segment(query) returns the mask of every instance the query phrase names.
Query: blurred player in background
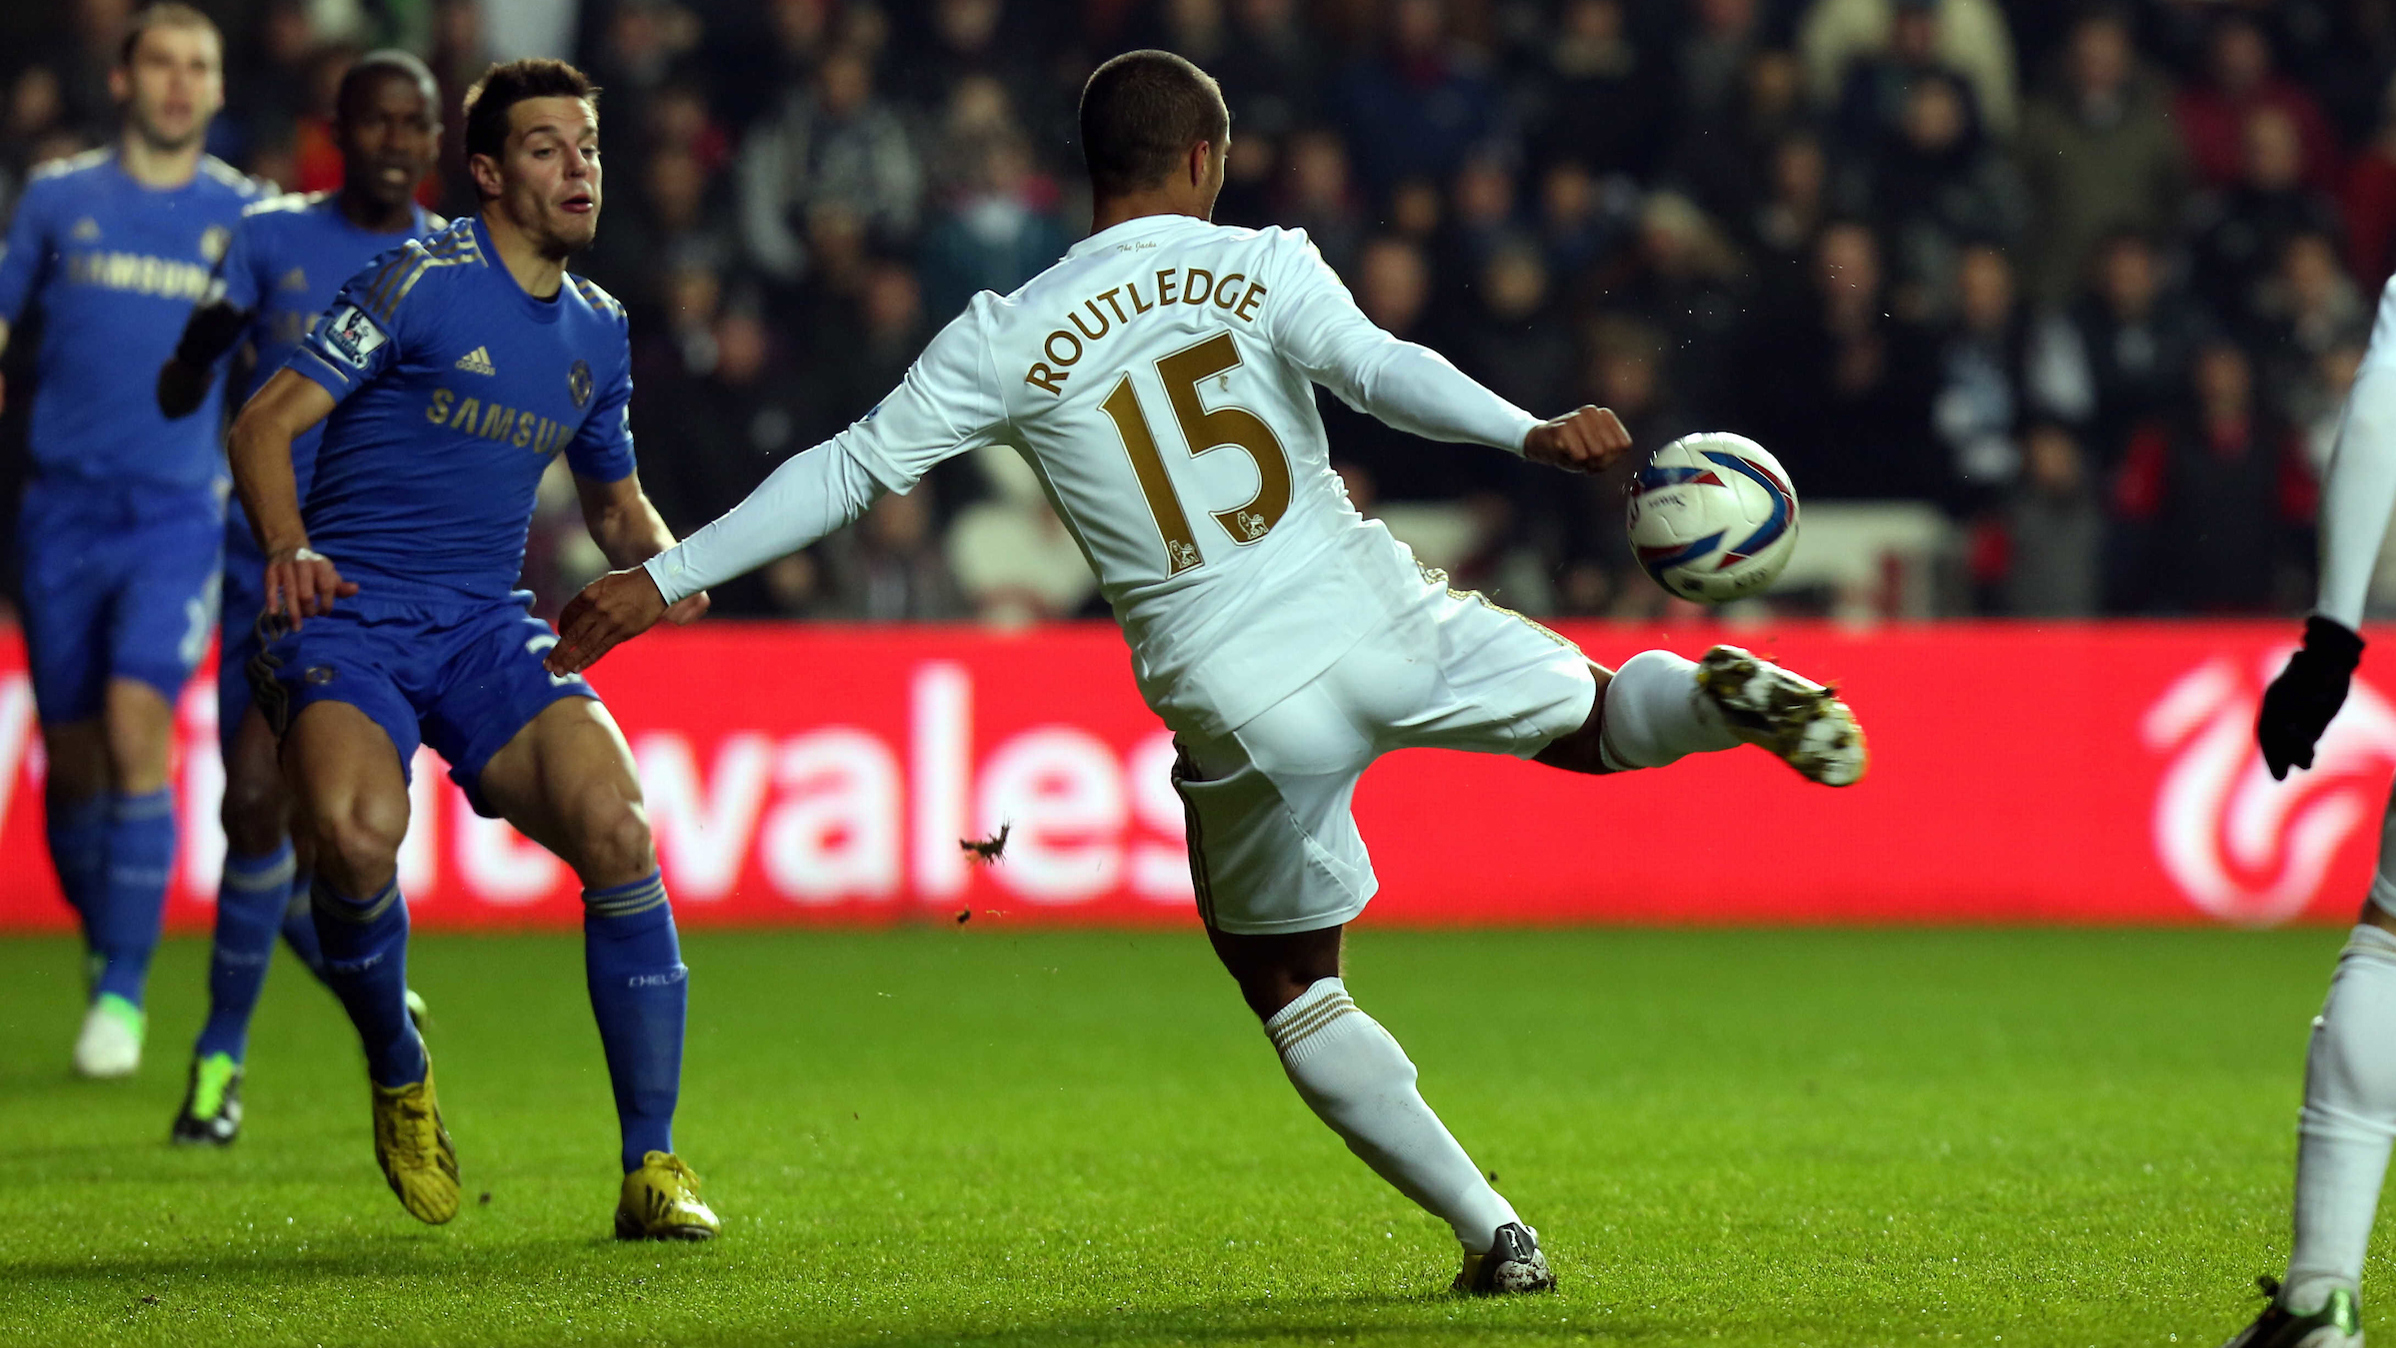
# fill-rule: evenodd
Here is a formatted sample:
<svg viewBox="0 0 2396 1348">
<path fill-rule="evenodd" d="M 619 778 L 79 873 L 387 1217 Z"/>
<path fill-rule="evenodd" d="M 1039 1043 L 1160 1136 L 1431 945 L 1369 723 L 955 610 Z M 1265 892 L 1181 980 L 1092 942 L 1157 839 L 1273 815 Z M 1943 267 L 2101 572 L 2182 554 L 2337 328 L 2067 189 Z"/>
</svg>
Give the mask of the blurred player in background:
<svg viewBox="0 0 2396 1348">
<path fill-rule="evenodd" d="M 138 1069 L 144 1033 L 143 996 L 176 844 L 169 766 L 175 698 L 203 653 L 215 622 L 224 507 L 218 395 L 203 396 L 195 415 L 174 421 L 160 412 L 149 389 L 259 187 L 201 150 L 207 127 L 222 103 L 221 36 L 204 14 L 183 4 L 157 4 L 134 16 L 109 82 L 126 115 L 119 143 L 39 169 L 18 206 L 0 266 L 0 348 L 32 300 L 43 314 L 29 445 L 35 468 L 21 514 L 26 639 L 45 746 L 48 844 L 63 892 L 80 917 L 90 963 L 90 1003 L 72 1055 L 85 1077 L 122 1078 Z"/>
<path fill-rule="evenodd" d="M 431 741 L 479 814 L 506 819 L 569 863 L 584 884 L 587 980 L 620 1115 L 623 1178 L 614 1226 L 620 1238 L 708 1239 L 721 1229 L 670 1142 L 683 1042 L 687 977 L 627 745 L 593 690 L 580 677 L 552 677 L 541 658 L 557 637 L 516 590 L 538 481 L 554 455 L 565 453 L 592 537 L 617 565 L 637 564 L 675 541 L 639 487 L 628 426 L 630 360 L 625 313 L 603 290 L 564 271 L 566 257 L 592 242 L 602 199 L 595 88 L 564 62 L 525 59 L 492 68 L 466 99 L 465 149 L 481 201 L 480 215 L 379 257 L 348 281 L 313 333 L 242 411 L 229 439 L 236 482 L 266 557 L 266 610 L 289 619 L 254 662 L 256 694 L 278 735 L 298 832 L 314 844 L 312 900 L 328 978 L 358 1028 L 369 1060 L 377 1157 L 407 1211 L 428 1223 L 450 1221 L 460 1202 L 457 1161 L 440 1116 L 428 1057 L 404 1001 L 407 913 L 395 871 L 409 816 L 408 772 L 420 738 Z M 293 441 L 325 423 L 305 513 L 296 488 Z M 708 601 L 695 595 L 675 615 L 695 620 Z"/>
<path fill-rule="evenodd" d="M 1762 743 L 1814 780 L 1842 786 L 1862 775 L 1865 749 L 1851 713 L 1827 691 L 1733 648 L 1715 647 L 1700 666 L 1661 650 L 1641 653 L 1610 675 L 1553 632 L 1448 583 L 1350 505 L 1331 467 L 1311 383 L 1403 430 L 1587 472 L 1610 464 L 1630 443 L 1614 414 L 1591 406 L 1543 423 L 1367 319 L 1301 231 L 1222 228 L 1208 223 L 1223 178 L 1229 117 L 1215 82 L 1181 57 L 1145 50 L 1109 60 L 1086 83 L 1079 121 L 1095 199 L 1092 235 L 1009 298 L 983 293 L 931 343 L 897 390 L 846 432 L 790 460 L 741 506 L 641 568 L 603 576 L 568 606 L 550 666 L 570 674 L 710 586 L 802 547 L 858 516 L 884 491 L 906 492 L 938 461 L 987 444 L 1011 445 L 1033 462 L 1124 625 L 1142 695 L 1175 733 L 1198 903 L 1214 944 L 1305 1101 L 1382 1177 L 1450 1225 L 1463 1247 L 1460 1292 L 1539 1291 L 1554 1282 L 1535 1238 L 1425 1103 L 1408 1056 L 1350 997 L 1340 976 L 1343 925 L 1363 911 L 1377 884 L 1349 808 L 1357 778 L 1381 752 L 1420 745 L 1510 754 L 1585 773 L 1662 766 L 1690 753 Z"/>
<path fill-rule="evenodd" d="M 246 397 L 287 362 L 343 281 L 396 243 L 433 233 L 447 223 L 417 207 L 411 194 L 436 165 L 440 138 L 438 87 L 427 67 L 407 52 L 378 51 L 361 58 L 345 73 L 336 95 L 335 137 L 343 155 L 343 185 L 337 193 L 279 196 L 248 207 L 218 269 L 218 289 L 190 315 L 174 354 L 158 371 L 158 406 L 170 419 L 191 416 L 208 400 L 218 359 L 241 342 L 252 354 Z M 241 1084 L 249 1021 L 264 983 L 278 929 L 307 967 L 323 974 L 308 898 L 309 873 L 289 837 L 289 808 L 271 731 L 253 705 L 245 666 L 257 654 L 265 562 L 237 503 L 227 514 L 218 682 L 219 736 L 227 779 L 222 815 L 228 846 L 219 888 L 210 973 L 210 1012 L 196 1043 L 186 1096 L 171 1128 L 176 1143 L 226 1145 L 235 1139 L 242 1119 Z M 321 431 L 312 428 L 293 443 L 293 469 L 300 499 L 306 497 Z"/>
<path fill-rule="evenodd" d="M 2334 972 L 2327 998 L 2312 1030 L 2300 1118 L 2292 1251 L 2285 1280 L 2261 1279 L 2270 1303 L 2253 1323 L 2230 1340 L 2227 1348 L 2358 1348 L 2362 1341 L 2358 1283 L 2396 1130 L 2396 798 L 2392 796 L 2375 878 Z M 2258 745 L 2275 779 L 2314 764 L 2315 745 L 2343 703 L 2365 644 L 2358 633 L 2369 583 L 2396 500 L 2396 282 L 2384 290 L 2366 354 L 2351 389 L 2320 501 L 2320 582 L 2315 610 L 2305 623 L 2303 643 L 2265 693 L 2257 725 Z"/>
</svg>

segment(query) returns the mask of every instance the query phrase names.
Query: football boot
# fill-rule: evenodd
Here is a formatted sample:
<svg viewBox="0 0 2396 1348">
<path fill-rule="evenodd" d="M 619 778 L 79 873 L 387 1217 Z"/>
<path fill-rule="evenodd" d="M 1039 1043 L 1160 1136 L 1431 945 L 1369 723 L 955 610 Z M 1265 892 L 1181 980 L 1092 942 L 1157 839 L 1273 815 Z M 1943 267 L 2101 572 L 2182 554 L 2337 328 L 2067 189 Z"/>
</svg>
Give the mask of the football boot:
<svg viewBox="0 0 2396 1348">
<path fill-rule="evenodd" d="M 2281 1286 L 2275 1279 L 2265 1276 L 2256 1281 L 2270 1303 L 2252 1323 L 2228 1340 L 2223 1348 L 2363 1348 L 2364 1339 L 2355 1292 L 2344 1288 L 2334 1289 L 2318 1312 L 2299 1315 L 2281 1304 Z"/>
<path fill-rule="evenodd" d="M 1696 677 L 1700 691 L 1719 708 L 1733 734 L 1776 755 L 1809 780 L 1835 787 L 1851 785 L 1864 775 L 1867 759 L 1864 735 L 1851 709 L 1831 690 L 1733 646 L 1715 646 L 1700 660 Z"/>
<path fill-rule="evenodd" d="M 124 997 L 105 992 L 91 1000 L 73 1051 L 73 1068 L 78 1075 L 90 1079 L 120 1079 L 134 1075 L 140 1064 L 146 1019 L 142 1010 Z"/>
<path fill-rule="evenodd" d="M 1549 1291 L 1555 1287 L 1555 1278 L 1531 1228 L 1516 1221 L 1497 1228 L 1491 1249 L 1485 1254 L 1465 1253 L 1461 1268 L 1452 1285 L 1452 1292 L 1465 1295 L 1502 1295 Z"/>
<path fill-rule="evenodd" d="M 227 1146 L 237 1138 L 243 1115 L 240 1091 L 244 1068 L 228 1054 L 220 1053 L 195 1058 L 191 1065 L 187 1093 L 171 1128 L 170 1141 L 177 1145 Z"/>
<path fill-rule="evenodd" d="M 616 1238 L 623 1240 L 668 1240 L 705 1241 L 721 1234 L 721 1221 L 698 1195 L 699 1177 L 673 1153 L 653 1150 L 646 1153 L 640 1167 L 625 1175 L 614 1220 Z"/>
<path fill-rule="evenodd" d="M 428 1054 L 424 1079 L 395 1088 L 371 1084 L 376 1157 L 390 1186 L 408 1212 L 427 1224 L 443 1224 L 455 1218 L 460 1204 L 459 1170 L 456 1156 L 439 1111 Z"/>
</svg>

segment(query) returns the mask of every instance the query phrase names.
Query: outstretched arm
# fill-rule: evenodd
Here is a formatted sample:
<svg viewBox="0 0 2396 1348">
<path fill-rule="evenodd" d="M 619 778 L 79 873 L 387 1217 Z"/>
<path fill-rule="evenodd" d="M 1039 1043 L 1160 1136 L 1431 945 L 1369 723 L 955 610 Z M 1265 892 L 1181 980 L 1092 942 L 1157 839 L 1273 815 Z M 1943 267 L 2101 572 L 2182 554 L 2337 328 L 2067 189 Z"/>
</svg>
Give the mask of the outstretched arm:
<svg viewBox="0 0 2396 1348">
<path fill-rule="evenodd" d="M 1005 422 L 976 308 L 969 308 L 928 345 L 897 388 L 872 411 L 841 433 L 787 461 L 732 511 L 636 568 L 614 572 L 594 582 L 560 614 L 560 640 L 547 657 L 550 670 L 559 674 L 581 672 L 622 641 L 647 629 L 674 603 L 798 550 L 858 517 L 883 491 L 907 492 L 935 463 L 996 439 Z"/>
<path fill-rule="evenodd" d="M 559 619 L 560 640 L 546 658 L 552 673 L 567 674 L 583 672 L 616 645 L 644 631 L 694 599 L 704 600 L 705 590 L 807 546 L 858 517 L 883 491 L 882 485 L 843 444 L 844 436 L 818 445 L 788 460 L 741 503 L 679 544 L 593 582 L 569 603 Z"/>
<path fill-rule="evenodd" d="M 265 585 L 267 611 L 281 613 L 299 627 L 306 617 L 331 612 L 334 599 L 355 594 L 358 586 L 342 579 L 332 561 L 312 551 L 302 518 L 291 454 L 292 440 L 327 416 L 335 406 L 333 396 L 319 384 L 286 368 L 277 372 L 243 408 L 228 437 L 228 454 L 236 488 L 267 562 Z"/>
<path fill-rule="evenodd" d="M 252 315 L 221 296 L 194 307 L 175 350 L 158 372 L 155 394 L 160 411 L 170 420 L 188 416 L 201 405 L 213 380 L 215 362 L 233 347 Z"/>
<path fill-rule="evenodd" d="M 1469 377 L 1432 349 L 1399 339 L 1371 322 L 1310 243 L 1284 267 L 1279 293 L 1267 301 L 1268 329 L 1276 348 L 1348 405 L 1401 430 L 1430 439 L 1495 447 L 1571 471 L 1600 472 L 1629 448 L 1630 438 L 1613 412 L 1588 405 L 1544 423 Z"/>
</svg>

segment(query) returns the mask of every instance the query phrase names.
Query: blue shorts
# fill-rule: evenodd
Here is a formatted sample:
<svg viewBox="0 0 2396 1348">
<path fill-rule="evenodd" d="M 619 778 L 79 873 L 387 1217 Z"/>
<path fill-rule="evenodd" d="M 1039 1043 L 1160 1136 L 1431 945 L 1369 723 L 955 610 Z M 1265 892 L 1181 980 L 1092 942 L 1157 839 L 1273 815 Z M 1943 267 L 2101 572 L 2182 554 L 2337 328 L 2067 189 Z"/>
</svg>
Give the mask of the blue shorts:
<svg viewBox="0 0 2396 1348">
<path fill-rule="evenodd" d="M 598 696 L 581 676 L 553 676 L 541 661 L 558 636 L 548 624 L 529 615 L 530 592 L 518 592 L 505 600 L 340 598 L 331 615 L 309 618 L 297 632 L 279 620 L 263 624 L 264 647 L 248 666 L 256 701 L 279 737 L 309 704 L 331 701 L 356 706 L 384 730 L 397 752 L 403 775 L 410 775 L 417 745 L 428 744 L 451 764 L 451 774 L 479 815 L 499 817 L 477 788 L 480 774 L 493 756 L 548 706 L 565 698 Z"/>
<path fill-rule="evenodd" d="M 240 724 L 255 701 L 248 677 L 248 666 L 261 650 L 259 627 L 264 605 L 264 559 L 245 526 L 227 529 L 225 536 L 221 606 L 222 615 L 217 683 L 220 751 L 229 762 Z"/>
<path fill-rule="evenodd" d="M 39 715 L 47 724 L 81 720 L 100 714 L 111 678 L 136 678 L 173 703 L 201 658 L 216 621 L 224 520 L 223 497 L 215 487 L 175 488 L 133 483 L 93 483 L 64 478 L 36 478 L 25 490 L 19 534 L 24 583 L 26 642 Z"/>
</svg>

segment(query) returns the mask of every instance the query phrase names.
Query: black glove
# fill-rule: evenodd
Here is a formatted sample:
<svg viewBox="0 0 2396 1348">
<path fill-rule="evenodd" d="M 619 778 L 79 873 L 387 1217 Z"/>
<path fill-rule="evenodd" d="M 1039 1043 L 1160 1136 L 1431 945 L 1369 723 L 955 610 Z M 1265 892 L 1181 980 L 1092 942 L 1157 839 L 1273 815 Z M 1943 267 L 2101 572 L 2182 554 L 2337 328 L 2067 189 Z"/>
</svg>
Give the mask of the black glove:
<svg viewBox="0 0 2396 1348">
<path fill-rule="evenodd" d="M 2339 623 L 2316 615 L 2306 621 L 2304 645 L 2294 654 L 2263 696 L 2256 734 L 2264 759 L 2275 780 L 2283 780 L 2291 767 L 2311 768 L 2316 743 L 2347 697 L 2351 675 L 2357 667 L 2365 644 L 2359 635 Z"/>
</svg>

